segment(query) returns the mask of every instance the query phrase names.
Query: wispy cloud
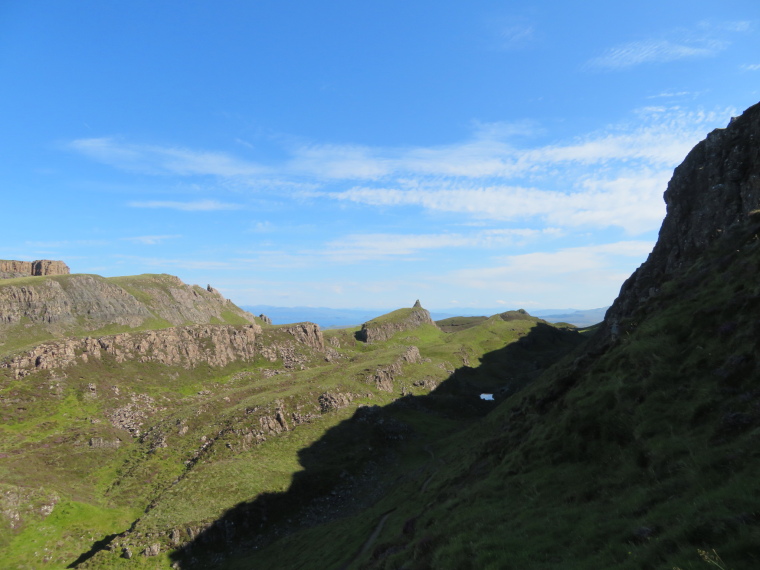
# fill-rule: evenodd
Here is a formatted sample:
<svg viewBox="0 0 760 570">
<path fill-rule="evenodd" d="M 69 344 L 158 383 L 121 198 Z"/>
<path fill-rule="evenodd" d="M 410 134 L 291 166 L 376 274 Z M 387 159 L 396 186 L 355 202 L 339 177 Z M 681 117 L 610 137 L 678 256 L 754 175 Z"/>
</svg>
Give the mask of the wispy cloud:
<svg viewBox="0 0 760 570">
<path fill-rule="evenodd" d="M 638 110 L 635 124 L 612 126 L 571 141 L 530 148 L 519 147 L 512 140 L 542 130 L 525 122 L 518 125 L 494 124 L 477 124 L 475 135 L 470 139 L 457 144 L 402 149 L 326 146 L 294 150 L 295 157 L 292 163 L 300 172 L 331 179 L 376 181 L 392 177 L 418 180 L 422 177 L 433 177 L 437 180 L 536 177 L 545 177 L 552 167 L 565 167 L 570 164 L 601 165 L 614 161 L 630 163 L 636 159 L 654 165 L 675 165 L 704 133 L 704 125 L 716 121 L 724 112 L 687 112 L 677 107 L 650 107 Z"/>
<path fill-rule="evenodd" d="M 599 245 L 568 248 L 547 252 L 539 252 L 502 257 L 487 267 L 453 271 L 441 277 L 441 280 L 466 288 L 480 291 L 483 296 L 513 300 L 507 304 L 520 304 L 536 306 L 544 306 L 562 292 L 566 304 L 570 306 L 594 306 L 595 302 L 612 302 L 619 289 L 621 283 L 646 256 L 655 244 L 647 241 L 625 241 Z M 582 284 L 584 287 L 570 287 L 571 284 Z M 567 296 L 569 291 L 574 291 L 574 297 Z"/>
<path fill-rule="evenodd" d="M 327 243 L 321 254 L 334 261 L 352 263 L 366 260 L 393 257 L 410 257 L 423 250 L 475 247 L 482 249 L 521 244 L 547 236 L 556 237 L 562 234 L 561 230 L 554 228 L 538 229 L 488 229 L 467 234 L 457 233 L 417 234 L 397 234 L 381 233 L 349 235 Z"/>
<path fill-rule="evenodd" d="M 760 69 L 760 64 L 747 64 L 742 66 L 742 69 L 749 71 L 759 71 Z"/>
<path fill-rule="evenodd" d="M 648 99 L 658 99 L 662 98 L 667 99 L 679 98 L 690 97 L 695 97 L 699 94 L 698 92 L 682 91 L 664 91 L 654 95 L 647 96 Z"/>
<path fill-rule="evenodd" d="M 222 152 L 197 151 L 176 147 L 149 145 L 129 144 L 110 137 L 78 139 L 69 143 L 70 148 L 92 159 L 123 169 L 156 174 L 170 174 L 183 176 L 206 175 L 228 177 L 259 175 L 267 170 L 256 164 L 236 158 Z"/>
<path fill-rule="evenodd" d="M 58 241 L 28 241 L 24 242 L 26 246 L 30 247 L 54 249 L 69 247 L 92 247 L 107 246 L 110 242 L 106 240 L 60 240 Z"/>
<path fill-rule="evenodd" d="M 489 15 L 484 21 L 483 47 L 491 51 L 514 51 L 528 48 L 538 43 L 541 39 L 542 35 L 539 27 L 534 20 L 520 16 L 497 16 Z"/>
<path fill-rule="evenodd" d="M 612 179 L 586 179 L 575 184 L 571 192 L 550 191 L 533 188 L 494 185 L 468 188 L 440 189 L 434 186 L 407 188 L 383 188 L 355 187 L 346 191 L 326 194 L 333 199 L 377 206 L 396 206 L 413 205 L 436 211 L 462 213 L 485 219 L 511 221 L 538 217 L 557 227 L 620 227 L 633 234 L 651 230 L 660 223 L 665 212 L 661 196 L 669 176 L 668 172 L 638 171 Z"/>
<path fill-rule="evenodd" d="M 535 26 L 527 23 L 516 23 L 502 26 L 498 34 L 498 44 L 501 49 L 508 50 L 520 49 L 532 43 L 536 37 L 536 33 Z"/>
<path fill-rule="evenodd" d="M 508 221 L 537 218 L 554 227 L 620 227 L 633 234 L 656 229 L 665 213 L 662 194 L 673 169 L 715 123 L 726 122 L 735 111 L 687 112 L 676 106 L 641 108 L 630 124 L 616 125 L 568 142 L 521 148 L 497 137 L 481 137 L 461 144 L 440 148 L 410 149 L 399 156 L 384 159 L 388 174 L 380 180 L 364 180 L 344 190 L 310 192 L 305 194 L 350 203 L 381 207 L 414 206 L 433 211 L 459 213 L 473 218 Z"/>
<path fill-rule="evenodd" d="M 143 266 L 158 267 L 167 267 L 195 270 L 206 270 L 219 271 L 237 268 L 228 261 L 193 259 L 161 258 L 155 257 L 144 257 L 129 255 L 116 255 L 115 257 L 131 261 Z"/>
<path fill-rule="evenodd" d="M 170 167 L 177 173 L 216 173 L 220 179 L 215 188 L 246 196 L 247 205 L 217 199 L 131 201 L 128 206 L 139 208 L 163 208 L 184 211 L 225 211 L 252 207 L 253 194 L 280 202 L 292 200 L 332 200 L 338 203 L 380 207 L 413 206 L 432 211 L 461 214 L 466 220 L 541 220 L 553 227 L 619 227 L 633 235 L 657 228 L 665 211 L 661 196 L 673 169 L 706 132 L 736 113 L 734 109 L 711 111 L 687 111 L 676 105 L 639 108 L 628 121 L 606 127 L 571 140 L 535 145 L 533 135 L 545 135 L 541 126 L 525 121 L 510 123 L 474 123 L 471 137 L 454 144 L 423 147 L 375 147 L 356 145 L 294 144 L 286 161 L 270 166 L 266 177 L 244 172 L 259 172 L 255 167 L 238 166 L 233 156 L 197 151 L 182 150 L 183 158 L 215 156 L 214 167 L 200 161 L 192 170 L 165 161 L 166 157 L 176 155 L 176 149 L 122 144 L 111 139 L 89 139 L 74 142 L 95 156 L 104 151 L 104 160 L 121 166 L 138 163 L 155 164 L 158 156 L 161 167 L 154 172 L 163 176 Z M 271 227 L 252 225 L 249 231 L 266 231 Z"/>
<path fill-rule="evenodd" d="M 621 69 L 647 63 L 664 63 L 687 58 L 712 56 L 726 48 L 724 42 L 714 41 L 702 42 L 696 45 L 691 45 L 664 40 L 657 40 L 649 39 L 626 43 L 609 49 L 606 53 L 589 61 L 587 67 L 593 69 Z"/>
<path fill-rule="evenodd" d="M 129 241 L 136 244 L 149 245 L 155 245 L 169 239 L 176 239 L 182 237 L 181 235 L 150 235 L 146 236 L 125 237 L 120 239 L 125 241 Z"/>
<path fill-rule="evenodd" d="M 273 224 L 268 221 L 258 221 L 250 223 L 246 231 L 249 233 L 267 233 L 271 232 L 275 229 Z"/>
<path fill-rule="evenodd" d="M 212 211 L 235 210 L 243 208 L 243 205 L 229 203 L 225 203 L 214 200 L 200 200 L 198 201 L 185 202 L 175 201 L 135 201 L 127 203 L 130 207 L 156 209 L 161 208 L 172 209 L 182 211 Z"/>
<path fill-rule="evenodd" d="M 393 158 L 386 156 L 370 148 L 357 145 L 307 145 L 295 149 L 293 157 L 285 168 L 293 173 L 315 175 L 322 178 L 335 179 L 377 179 L 392 172 L 395 168 Z"/>
<path fill-rule="evenodd" d="M 620 44 L 607 49 L 604 53 L 589 60 L 583 67 L 588 70 L 619 70 L 645 64 L 666 63 L 684 59 L 712 57 L 724 50 L 731 44 L 731 34 L 747 32 L 751 30 L 751 23 L 743 20 L 733 22 L 701 22 L 690 29 L 677 29 L 655 38 L 645 38 Z"/>
</svg>

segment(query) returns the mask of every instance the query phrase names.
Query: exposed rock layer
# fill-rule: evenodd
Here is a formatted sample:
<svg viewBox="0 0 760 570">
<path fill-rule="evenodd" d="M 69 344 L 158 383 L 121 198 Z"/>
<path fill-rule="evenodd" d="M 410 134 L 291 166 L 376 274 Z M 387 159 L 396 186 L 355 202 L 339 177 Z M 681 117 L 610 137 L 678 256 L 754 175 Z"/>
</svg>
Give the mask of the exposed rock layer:
<svg viewBox="0 0 760 570">
<path fill-rule="evenodd" d="M 63 261 L 43 260 L 36 260 L 31 262 L 11 260 L 0 260 L 0 278 L 12 278 L 30 276 L 66 275 L 70 273 L 70 269 Z"/>
<path fill-rule="evenodd" d="M 161 319 L 172 325 L 223 323 L 231 315 L 238 321 L 254 323 L 254 316 L 240 309 L 216 291 L 184 284 L 179 278 L 168 275 L 155 275 L 110 279 L 94 275 L 66 275 L 17 284 L 11 281 L 0 283 L 0 329 L 23 324 L 39 325 L 57 334 L 76 334 L 110 325 L 137 327 L 142 325 L 149 319 Z"/>
<path fill-rule="evenodd" d="M 318 351 L 323 352 L 325 351 L 324 339 L 321 331 L 318 325 L 308 322 L 304 322 L 282 327 L 282 330 L 295 337 L 297 341 Z"/>
<path fill-rule="evenodd" d="M 359 340 L 369 343 L 376 342 L 381 342 L 389 339 L 398 332 L 416 328 L 421 325 L 426 324 L 436 326 L 428 311 L 420 306 L 418 300 L 414 307 L 410 309 L 401 309 L 388 314 L 363 324 L 361 330 L 356 333 Z"/>
<path fill-rule="evenodd" d="M 44 280 L 34 284 L 17 285 L 8 285 L 0 288 L 0 324 L 13 325 L 25 319 L 33 323 L 55 324 L 74 324 L 79 316 L 109 323 L 131 326 L 137 326 L 152 315 L 146 306 L 122 288 L 90 275 L 74 275 L 63 284 L 57 280 Z"/>
<path fill-rule="evenodd" d="M 368 377 L 367 382 L 374 384 L 376 388 L 388 392 L 394 392 L 394 380 L 403 374 L 403 364 L 415 364 L 423 361 L 418 348 L 415 346 L 409 346 L 399 358 L 389 365 L 379 367 L 372 376 Z"/>
<path fill-rule="evenodd" d="M 657 243 L 645 263 L 641 265 L 623 285 L 620 294 L 606 315 L 605 322 L 609 333 L 623 319 L 632 316 L 638 307 L 657 294 L 660 286 L 697 258 L 715 240 L 760 207 L 760 141 L 757 134 L 760 130 L 760 103 L 745 111 L 740 117 L 734 118 L 726 128 L 714 130 L 691 150 L 681 165 L 676 168 L 664 195 L 667 206 L 667 214 L 661 227 Z"/>
<path fill-rule="evenodd" d="M 192 368 L 201 364 L 222 367 L 236 360 L 252 360 L 255 356 L 256 338 L 261 329 L 258 325 L 232 326 L 228 325 L 198 325 L 135 333 L 125 333 L 97 338 L 73 338 L 42 344 L 0 363 L 0 368 L 10 369 L 17 379 L 39 370 L 61 368 L 66 368 L 91 359 L 100 359 L 108 353 L 119 363 L 129 360 L 140 362 L 155 362 Z"/>
</svg>

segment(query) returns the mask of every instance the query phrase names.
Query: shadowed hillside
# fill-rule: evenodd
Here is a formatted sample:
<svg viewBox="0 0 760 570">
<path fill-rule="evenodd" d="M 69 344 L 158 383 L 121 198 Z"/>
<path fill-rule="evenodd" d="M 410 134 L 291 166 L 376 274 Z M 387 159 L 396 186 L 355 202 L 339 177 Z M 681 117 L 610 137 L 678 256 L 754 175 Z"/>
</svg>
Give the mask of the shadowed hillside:
<svg viewBox="0 0 760 570">
<path fill-rule="evenodd" d="M 750 568 L 760 565 L 760 456 L 755 444 L 760 422 L 760 389 L 756 342 L 760 311 L 760 288 L 755 277 L 760 273 L 760 162 L 754 140 L 759 135 L 760 107 L 755 107 L 697 147 L 674 176 L 667 195 L 669 214 L 655 252 L 623 288 L 605 323 L 587 345 L 540 374 L 482 418 L 462 423 L 450 431 L 419 428 L 395 445 L 393 458 L 381 470 L 381 497 L 357 513 L 289 534 L 263 548 L 249 549 L 245 540 L 199 540 L 179 558 L 180 567 L 407 568 L 708 568 Z M 439 398 L 459 393 L 463 367 L 430 395 L 397 402 L 378 412 L 416 427 L 427 414 L 457 417 Z M 725 201 L 725 191 L 742 197 L 741 208 L 706 218 L 699 210 Z M 474 375 L 491 360 L 505 364 L 498 349 L 470 373 Z M 685 220 L 684 235 L 674 233 L 673 219 Z M 332 435 L 312 447 L 341 445 Z M 689 185 L 699 171 L 711 182 Z M 469 416 L 465 398 L 460 397 L 462 417 Z M 512 352 L 534 333 L 503 351 Z M 703 223 L 692 237 L 688 235 L 701 219 Z M 305 476 L 313 465 L 304 459 Z"/>
<path fill-rule="evenodd" d="M 181 568 L 223 568 L 240 563 L 241 567 L 274 564 L 293 567 L 309 563 L 311 556 L 307 547 L 294 557 L 258 560 L 247 556 L 277 539 L 298 532 L 332 533 L 329 529 L 319 528 L 326 523 L 345 527 L 346 517 L 366 518 L 366 510 L 375 513 L 386 497 L 399 487 L 418 486 L 443 469 L 433 450 L 442 439 L 476 423 L 496 405 L 478 398 L 482 386 L 494 386 L 493 368 L 511 362 L 514 382 L 524 382 L 584 341 L 580 335 L 559 330 L 526 315 L 524 319 L 536 325 L 516 342 L 484 355 L 480 366 L 459 368 L 427 395 L 407 395 L 384 406 L 362 406 L 351 417 L 331 428 L 314 444 L 297 452 L 300 470 L 295 473 L 286 492 L 264 494 L 236 505 L 173 555 Z M 320 553 L 319 562 L 310 567 L 335 567 L 350 563 L 367 537 L 366 524 L 360 524 L 339 533 L 341 546 Z M 544 359 L 542 365 L 525 359 L 530 348 L 539 348 Z"/>
</svg>

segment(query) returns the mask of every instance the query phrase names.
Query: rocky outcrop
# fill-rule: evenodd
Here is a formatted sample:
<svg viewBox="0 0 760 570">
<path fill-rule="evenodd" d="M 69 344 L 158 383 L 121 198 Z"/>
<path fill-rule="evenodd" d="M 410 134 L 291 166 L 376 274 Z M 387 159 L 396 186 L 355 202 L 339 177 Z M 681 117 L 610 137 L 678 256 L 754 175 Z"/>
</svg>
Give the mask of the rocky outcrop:
<svg viewBox="0 0 760 570">
<path fill-rule="evenodd" d="M 318 400 L 321 412 L 325 413 L 347 407 L 351 404 L 354 396 L 350 393 L 344 393 L 340 392 L 334 393 L 326 392 L 319 396 Z"/>
<path fill-rule="evenodd" d="M 319 326 L 314 323 L 305 322 L 286 326 L 281 329 L 294 337 L 300 343 L 321 352 L 325 350 L 324 338 Z"/>
<path fill-rule="evenodd" d="M 224 299 L 223 295 L 215 288 L 208 284 L 206 289 L 208 292 L 213 294 L 223 299 Z"/>
<path fill-rule="evenodd" d="M 197 325 L 146 332 L 125 333 L 97 338 L 73 338 L 42 344 L 12 357 L 0 364 L 0 369 L 9 369 L 17 379 L 39 370 L 66 368 L 91 359 L 99 360 L 109 354 L 118 364 L 126 361 L 151 362 L 193 368 L 201 364 L 222 367 L 236 360 L 250 361 L 255 357 L 256 338 L 262 329 L 257 325 L 234 326 L 228 325 Z"/>
<path fill-rule="evenodd" d="M 36 260 L 31 262 L 11 260 L 0 260 L 0 278 L 9 278 L 34 276 L 66 275 L 70 274 L 70 269 L 63 261 L 43 260 Z"/>
<path fill-rule="evenodd" d="M 141 435 L 141 430 L 143 423 L 158 412 L 164 409 L 157 406 L 154 399 L 146 394 L 132 394 L 129 402 L 125 405 L 115 409 L 111 410 L 106 414 L 109 421 L 114 427 L 128 431 L 132 436 L 137 437 Z"/>
<path fill-rule="evenodd" d="M 304 346 L 319 352 L 325 352 L 325 346 L 323 336 L 319 326 L 313 323 L 306 322 L 277 328 L 272 331 L 280 338 L 270 342 L 262 342 L 258 344 L 257 348 L 261 356 L 273 363 L 280 358 L 285 369 L 304 369 L 311 356 L 308 352 L 304 352 L 302 348 Z M 293 340 L 282 340 L 281 332 L 292 336 Z"/>
<path fill-rule="evenodd" d="M 658 241 L 645 263 L 640 266 L 622 286 L 620 294 L 607 313 L 605 319 L 605 332 L 615 337 L 620 322 L 629 317 L 650 298 L 656 296 L 661 285 L 698 258 L 708 246 L 760 207 L 760 103 L 732 120 L 726 128 L 713 130 L 705 140 L 697 144 L 676 169 L 664 195 L 667 206 L 667 214 L 660 229 Z"/>
<path fill-rule="evenodd" d="M 389 392 L 394 392 L 394 380 L 403 374 L 403 364 L 407 363 L 412 364 L 422 362 L 423 360 L 416 346 L 409 346 L 399 358 L 389 365 L 379 367 L 373 375 L 367 378 L 367 382 L 375 385 L 377 389 Z"/>
<path fill-rule="evenodd" d="M 41 488 L 36 489 L 21 487 L 5 483 L 0 483 L 0 522 L 7 528 L 9 527 L 14 530 L 20 529 L 26 523 L 43 519 L 51 514 L 60 499 L 57 494 Z"/>
<path fill-rule="evenodd" d="M 264 323 L 268 325 L 272 325 L 272 322 L 270 318 L 266 315 L 262 313 L 262 314 L 259 315 L 259 317 Z"/>
<path fill-rule="evenodd" d="M 63 284 L 57 280 L 46 280 L 37 284 L 19 285 L 7 285 L 0 288 L 0 324 L 11 325 L 17 324 L 23 319 L 33 323 L 50 324 L 75 325 L 80 316 L 106 323 L 112 323 L 134 327 L 153 316 L 146 306 L 122 288 L 89 275 L 74 275 Z"/>
<path fill-rule="evenodd" d="M 356 333 L 356 338 L 364 342 L 369 343 L 386 341 L 398 332 L 413 329 L 425 324 L 436 326 L 429 313 L 426 309 L 422 308 L 418 300 L 412 309 L 400 309 L 367 322 L 363 324 L 361 330 Z"/>
<path fill-rule="evenodd" d="M 254 323 L 254 316 L 240 309 L 214 289 L 208 290 L 184 284 L 179 278 L 168 275 L 148 275 L 108 279 L 94 275 L 71 275 L 57 278 L 16 284 L 12 281 L 0 284 L 0 333 L 11 334 L 11 327 L 24 323 L 36 325 L 57 335 L 69 333 L 76 334 L 114 324 L 134 328 L 141 326 L 151 319 L 160 319 L 174 325 L 221 323 L 231 314 Z"/>
</svg>

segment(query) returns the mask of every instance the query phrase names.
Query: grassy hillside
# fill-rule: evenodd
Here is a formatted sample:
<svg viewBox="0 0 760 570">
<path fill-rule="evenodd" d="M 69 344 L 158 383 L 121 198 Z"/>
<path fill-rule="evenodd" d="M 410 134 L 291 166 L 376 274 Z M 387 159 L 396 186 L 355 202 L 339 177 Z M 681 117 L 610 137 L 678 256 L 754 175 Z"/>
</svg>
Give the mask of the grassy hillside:
<svg viewBox="0 0 760 570">
<path fill-rule="evenodd" d="M 555 365 L 487 415 L 451 431 L 432 429 L 430 419 L 451 411 L 435 402 L 437 392 L 388 409 L 415 427 L 417 437 L 402 445 L 381 477 L 386 482 L 380 499 L 358 513 L 298 532 L 256 551 L 243 547 L 219 561 L 199 555 L 205 551 L 202 542 L 178 559 L 182 568 L 246 568 L 257 567 L 382 569 L 585 568 L 754 568 L 760 566 L 760 465 L 757 439 L 760 428 L 760 393 L 756 344 L 760 306 L 760 286 L 755 278 L 760 270 L 760 224 L 747 222 L 661 289 L 657 297 L 623 325 L 620 338 L 610 343 L 599 337 Z"/>
<path fill-rule="evenodd" d="M 666 284 L 609 338 L 603 328 L 585 332 L 553 326 L 520 312 L 503 313 L 448 333 L 430 324 L 399 332 L 386 341 L 368 345 L 356 339 L 356 329 L 327 331 L 325 354 L 296 344 L 282 327 L 269 327 L 263 335 L 261 357 L 252 364 L 191 371 L 133 363 L 123 366 L 91 362 L 69 372 L 64 383 L 51 372 L 2 383 L 3 427 L 0 469 L 4 474 L 4 512 L 16 512 L 19 523 L 0 534 L 2 567 L 161 568 L 344 568 L 348 569 L 575 568 L 752 568 L 760 564 L 760 465 L 756 442 L 760 423 L 757 350 L 760 286 L 753 277 L 760 271 L 760 223 L 749 220 L 716 242 L 708 252 Z M 131 404 L 149 409 L 137 438 L 108 422 L 113 411 Z M 497 402 L 480 401 L 481 390 L 497 393 Z M 274 361 L 266 357 L 267 347 L 278 347 Z M 390 392 L 379 379 L 392 376 Z"/>
<path fill-rule="evenodd" d="M 422 442 L 459 429 L 493 406 L 477 398 L 482 385 L 494 383 L 472 372 L 495 346 L 519 345 L 537 321 L 510 322 L 497 318 L 460 334 L 446 334 L 430 324 L 398 333 L 386 342 L 369 345 L 356 340 L 356 328 L 325 332 L 325 354 L 297 342 L 285 327 L 266 327 L 261 336 L 259 355 L 253 363 L 237 363 L 220 370 L 205 366 L 191 369 L 130 361 L 119 364 L 108 356 L 59 371 L 46 369 L 19 380 L 0 376 L 0 469 L 7 499 L 2 510 L 12 523 L 0 529 L 0 565 L 4 568 L 63 568 L 77 561 L 81 567 L 170 567 L 169 553 L 239 504 L 259 511 L 262 499 L 286 508 L 268 507 L 262 543 L 353 509 L 372 506 L 385 482 L 384 470 L 407 442 Z M 395 400 L 410 401 L 441 384 L 436 413 L 420 420 L 403 406 L 379 412 Z M 554 352 L 564 352 L 581 341 L 576 333 L 562 333 Z M 361 405 L 370 410 L 368 420 L 343 427 Z M 274 513 L 289 513 L 293 505 L 308 505 L 306 515 L 280 517 Z M 391 392 L 374 380 L 384 374 L 392 376 Z M 295 483 L 296 492 L 281 503 L 275 498 Z M 158 556 L 144 556 L 140 553 L 157 544 Z M 120 282 L 139 293 L 140 281 Z M 409 358 L 410 345 L 419 348 L 419 358 Z M 97 551 L 106 542 L 112 550 Z"/>
</svg>

